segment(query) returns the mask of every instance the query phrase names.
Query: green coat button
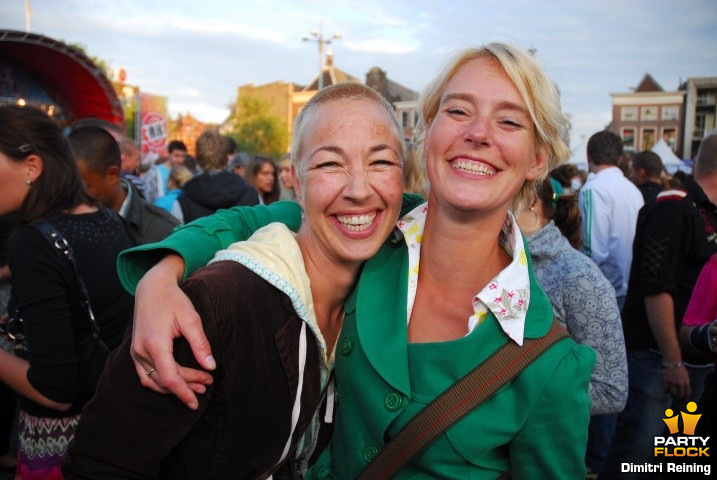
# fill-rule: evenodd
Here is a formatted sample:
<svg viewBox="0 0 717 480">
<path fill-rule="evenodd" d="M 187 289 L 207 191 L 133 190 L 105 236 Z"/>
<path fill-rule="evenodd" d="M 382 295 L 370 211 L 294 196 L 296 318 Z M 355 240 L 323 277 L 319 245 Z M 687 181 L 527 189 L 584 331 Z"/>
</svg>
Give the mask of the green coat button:
<svg viewBox="0 0 717 480">
<path fill-rule="evenodd" d="M 385 396 L 385 407 L 388 411 L 392 412 L 396 411 L 400 409 L 402 405 L 402 398 L 398 393 L 392 392 Z"/>
<path fill-rule="evenodd" d="M 340 354 L 344 356 L 349 356 L 352 352 L 354 347 L 352 338 L 348 337 L 343 337 L 341 341 L 340 348 Z"/>
<path fill-rule="evenodd" d="M 374 446 L 368 446 L 364 447 L 363 455 L 364 459 L 366 462 L 370 462 L 376 457 L 378 453 L 378 449 Z"/>
</svg>

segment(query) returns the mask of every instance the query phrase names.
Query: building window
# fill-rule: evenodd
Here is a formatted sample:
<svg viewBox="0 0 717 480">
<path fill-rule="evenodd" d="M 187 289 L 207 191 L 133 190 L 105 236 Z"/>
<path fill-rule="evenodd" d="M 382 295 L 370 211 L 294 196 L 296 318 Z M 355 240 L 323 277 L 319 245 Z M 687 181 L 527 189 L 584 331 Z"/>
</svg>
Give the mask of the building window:
<svg viewBox="0 0 717 480">
<path fill-rule="evenodd" d="M 408 128 L 410 125 L 410 116 L 408 111 L 403 111 L 401 115 L 402 117 L 402 125 L 404 128 Z"/>
<path fill-rule="evenodd" d="M 704 113 L 697 113 L 695 117 L 695 124 L 693 136 L 695 138 L 701 138 L 704 136 L 705 124 L 705 117 Z"/>
<path fill-rule="evenodd" d="M 662 106 L 662 121 L 678 121 L 678 106 Z"/>
<path fill-rule="evenodd" d="M 643 106 L 641 108 L 640 117 L 641 121 L 657 121 L 657 107 L 653 106 Z"/>
<path fill-rule="evenodd" d="M 708 90 L 702 90 L 698 92 L 696 100 L 696 106 L 699 107 L 711 106 L 715 106 L 716 100 L 716 96 L 717 90 L 710 89 Z"/>
<path fill-rule="evenodd" d="M 677 133 L 677 128 L 673 127 L 666 127 L 662 129 L 662 137 L 671 150 L 676 151 Z"/>
<path fill-rule="evenodd" d="M 622 128 L 621 135 L 623 143 L 624 150 L 629 151 L 635 151 L 635 130 L 632 128 Z"/>
<path fill-rule="evenodd" d="M 655 128 L 643 128 L 641 136 L 641 151 L 649 150 L 654 146 L 655 142 Z"/>
<path fill-rule="evenodd" d="M 633 106 L 629 107 L 622 107 L 621 110 L 621 120 L 624 121 L 636 121 L 637 119 L 637 107 Z"/>
</svg>

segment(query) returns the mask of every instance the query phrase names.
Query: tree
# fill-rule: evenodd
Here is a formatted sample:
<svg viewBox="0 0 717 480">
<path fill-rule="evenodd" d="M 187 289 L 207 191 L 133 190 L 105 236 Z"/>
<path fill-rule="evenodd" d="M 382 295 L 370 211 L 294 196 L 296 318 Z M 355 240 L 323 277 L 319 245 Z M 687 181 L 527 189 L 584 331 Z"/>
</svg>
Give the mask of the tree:
<svg viewBox="0 0 717 480">
<path fill-rule="evenodd" d="M 279 118 L 269 113 L 270 103 L 254 95 L 242 94 L 237 101 L 237 107 L 233 116 L 233 129 L 229 134 L 237 143 L 238 151 L 245 151 L 251 155 L 262 154 L 278 159 L 281 155 L 287 151 L 289 138 L 287 125 Z"/>
<path fill-rule="evenodd" d="M 76 43 L 68 43 L 69 46 L 79 51 L 92 60 L 93 63 L 104 73 L 106 77 L 111 78 L 111 66 L 110 62 L 104 60 L 96 56 L 92 56 L 88 54 L 87 49 L 82 44 Z"/>
</svg>

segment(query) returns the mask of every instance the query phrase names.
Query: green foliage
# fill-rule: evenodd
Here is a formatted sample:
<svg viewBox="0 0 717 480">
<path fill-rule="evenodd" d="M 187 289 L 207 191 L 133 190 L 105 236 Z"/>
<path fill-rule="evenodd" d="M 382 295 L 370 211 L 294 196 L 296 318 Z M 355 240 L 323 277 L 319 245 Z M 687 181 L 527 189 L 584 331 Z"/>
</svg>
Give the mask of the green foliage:
<svg viewBox="0 0 717 480">
<path fill-rule="evenodd" d="M 233 128 L 229 134 L 237 143 L 238 151 L 245 151 L 251 155 L 262 154 L 277 159 L 287 151 L 289 138 L 287 125 L 279 118 L 269 113 L 270 104 L 259 97 L 244 94 L 237 100 L 237 108 L 233 117 Z"/>
<path fill-rule="evenodd" d="M 89 55 L 86 48 L 82 44 L 76 43 L 68 43 L 69 46 L 79 51 L 91 59 L 96 66 L 104 73 L 106 77 L 110 78 L 111 68 L 112 68 L 110 63 L 96 56 Z"/>
</svg>

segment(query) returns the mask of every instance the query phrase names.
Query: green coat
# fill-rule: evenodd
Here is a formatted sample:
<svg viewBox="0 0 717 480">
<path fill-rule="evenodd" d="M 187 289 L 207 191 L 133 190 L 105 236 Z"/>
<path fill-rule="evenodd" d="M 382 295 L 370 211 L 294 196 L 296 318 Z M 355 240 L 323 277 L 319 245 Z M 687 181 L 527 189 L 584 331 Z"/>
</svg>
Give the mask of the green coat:
<svg viewBox="0 0 717 480">
<path fill-rule="evenodd" d="M 565 339 L 550 349 L 511 382 L 441 436 L 395 478 L 494 479 L 509 470 L 513 479 L 539 480 L 584 479 L 586 473 L 584 460 L 590 404 L 588 385 L 595 358 L 592 348 L 577 345 L 572 339 Z M 354 294 L 346 303 L 346 314 L 336 352 L 336 375 L 339 406 L 331 447 L 310 472 L 310 479 L 330 478 L 353 479 L 385 445 L 384 439 L 393 435 L 432 398 L 425 398 L 423 385 L 412 386 L 409 373 L 421 369 L 409 363 L 406 322 L 406 303 L 408 256 L 405 243 L 387 244 L 365 266 Z M 440 365 L 435 381 L 442 391 L 509 340 L 492 314 L 471 336 L 437 346 L 448 354 L 432 358 Z M 525 328 L 526 339 L 545 336 L 552 323 L 552 308 L 548 298 L 538 285 L 530 266 L 531 298 Z"/>
<path fill-rule="evenodd" d="M 441 436 L 407 467 L 397 478 L 446 478 L 467 479 L 498 478 L 502 472 L 510 470 L 514 479 L 579 479 L 585 477 L 584 457 L 589 417 L 588 381 L 594 362 L 594 354 L 590 348 L 576 345 L 570 338 L 558 343 L 529 367 L 516 379 Z M 409 375 L 407 333 L 405 325 L 408 257 L 405 242 L 389 239 L 374 257 L 366 263 L 354 294 L 347 300 L 345 318 L 336 353 L 338 411 L 332 444 L 309 475 L 316 479 L 330 478 L 353 479 L 383 446 L 385 436 L 393 434 L 429 400 L 413 392 Z M 178 228 L 175 234 L 157 244 L 141 246 L 122 253 L 118 261 L 120 280 L 132 292 L 142 273 L 169 249 L 183 256 L 187 264 L 186 275 L 208 262 L 214 252 L 250 235 L 253 230 L 273 221 L 283 221 L 294 229 L 298 228 L 299 210 L 295 203 L 280 202 L 267 207 L 234 208 Z M 473 336 L 455 341 L 462 353 L 461 359 L 447 362 L 447 374 L 435 380 L 450 385 L 451 376 L 462 376 L 461 368 L 475 366 L 508 340 L 493 316 L 474 331 L 480 347 L 472 347 Z M 552 321 L 552 309 L 549 301 L 538 285 L 529 266 L 531 278 L 531 299 L 525 330 L 525 338 L 541 337 L 548 331 Z M 422 202 L 418 197 L 404 196 L 403 215 Z"/>
</svg>

